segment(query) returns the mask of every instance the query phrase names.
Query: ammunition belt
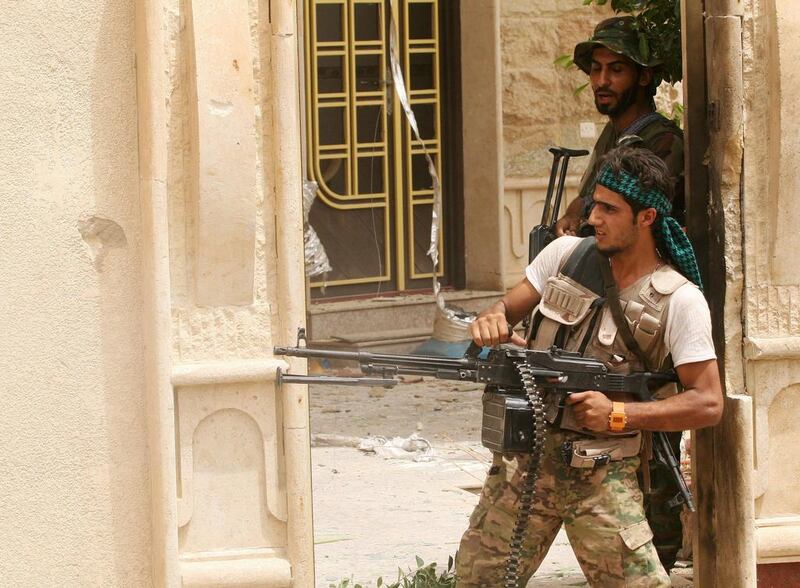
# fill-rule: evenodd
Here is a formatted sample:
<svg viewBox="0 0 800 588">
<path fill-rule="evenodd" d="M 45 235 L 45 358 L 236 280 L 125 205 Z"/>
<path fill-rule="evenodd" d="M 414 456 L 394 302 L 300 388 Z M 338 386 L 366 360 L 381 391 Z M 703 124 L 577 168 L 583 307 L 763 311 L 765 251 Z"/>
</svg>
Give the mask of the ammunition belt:
<svg viewBox="0 0 800 588">
<path fill-rule="evenodd" d="M 519 510 L 510 543 L 509 556 L 506 567 L 505 576 L 505 588 L 518 588 L 518 580 L 527 525 L 532 509 L 535 486 L 546 440 L 546 429 L 544 395 L 543 390 L 536 385 L 527 362 L 516 362 L 515 366 L 523 384 L 525 394 L 533 416 L 533 427 L 534 437 L 527 470 L 523 479 L 520 491 Z"/>
</svg>

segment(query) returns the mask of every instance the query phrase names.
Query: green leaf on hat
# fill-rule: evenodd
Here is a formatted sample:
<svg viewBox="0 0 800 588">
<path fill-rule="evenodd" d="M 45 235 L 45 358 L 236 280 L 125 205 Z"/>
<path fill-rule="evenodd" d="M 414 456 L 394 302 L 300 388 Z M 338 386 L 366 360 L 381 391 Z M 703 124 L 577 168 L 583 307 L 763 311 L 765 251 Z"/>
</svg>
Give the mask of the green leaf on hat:
<svg viewBox="0 0 800 588">
<path fill-rule="evenodd" d="M 649 44 L 646 35 L 643 33 L 639 33 L 639 50 L 642 60 L 645 64 L 649 62 Z"/>
</svg>

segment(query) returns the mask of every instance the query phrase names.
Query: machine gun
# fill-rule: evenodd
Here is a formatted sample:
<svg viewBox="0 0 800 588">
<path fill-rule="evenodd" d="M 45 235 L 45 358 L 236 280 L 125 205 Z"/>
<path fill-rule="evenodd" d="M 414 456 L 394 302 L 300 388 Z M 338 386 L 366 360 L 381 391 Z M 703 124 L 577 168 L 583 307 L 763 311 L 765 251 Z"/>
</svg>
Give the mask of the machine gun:
<svg viewBox="0 0 800 588">
<path fill-rule="evenodd" d="M 485 384 L 481 442 L 492 451 L 533 453 L 540 449 L 537 442 L 543 437 L 542 407 L 537 405 L 535 395 L 545 390 L 561 394 L 559 406 L 571 392 L 593 390 L 608 393 L 627 393 L 642 401 L 652 400 L 652 390 L 664 384 L 679 381 L 675 373 L 642 372 L 629 374 L 612 374 L 602 361 L 553 347 L 544 351 L 523 349 L 515 347 L 481 348 L 472 343 L 462 358 L 455 358 L 317 349 L 308 348 L 304 329 L 299 329 L 296 347 L 274 347 L 274 355 L 356 361 L 365 377 L 344 378 L 332 376 L 297 375 L 278 372 L 277 383 L 324 384 L 391 387 L 399 383 L 395 376 L 404 375 L 426 376 L 447 380 L 468 381 Z M 670 468 L 682 491 L 673 501 L 676 505 L 684 502 L 694 511 L 692 498 L 678 467 L 678 463 L 664 434 L 657 431 L 654 435 L 654 457 Z"/>
<path fill-rule="evenodd" d="M 300 329 L 297 347 L 274 347 L 274 355 L 311 358 L 349 360 L 357 362 L 363 374 L 375 378 L 339 378 L 332 376 L 293 375 L 279 372 L 278 383 L 324 383 L 344 385 L 376 385 L 391 387 L 400 382 L 394 376 L 403 375 L 431 376 L 438 379 L 468 381 L 485 384 L 508 394 L 523 395 L 524 377 L 520 372 L 524 371 L 536 386 L 566 392 L 589 390 L 613 393 L 628 393 L 643 401 L 651 398 L 651 387 L 678 381 L 674 373 L 643 372 L 628 374 L 612 374 L 602 361 L 553 347 L 546 351 L 529 350 L 516 347 L 482 348 L 472 343 L 462 358 L 449 358 L 429 356 L 314 349 L 300 343 L 305 341 L 305 331 Z"/>
</svg>

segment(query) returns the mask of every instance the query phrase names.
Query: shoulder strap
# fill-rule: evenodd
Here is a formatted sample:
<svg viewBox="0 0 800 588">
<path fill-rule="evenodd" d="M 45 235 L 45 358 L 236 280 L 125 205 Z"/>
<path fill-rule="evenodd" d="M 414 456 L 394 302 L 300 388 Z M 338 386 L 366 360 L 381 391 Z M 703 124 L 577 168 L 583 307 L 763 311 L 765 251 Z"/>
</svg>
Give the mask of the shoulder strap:
<svg viewBox="0 0 800 588">
<path fill-rule="evenodd" d="M 598 263 L 594 236 L 583 239 L 576 247 L 570 255 L 560 270 L 560 273 L 587 288 L 599 296 L 603 296 L 604 288 L 604 283 L 601 272 L 598 271 Z"/>
<path fill-rule="evenodd" d="M 657 122 L 666 121 L 667 119 L 657 111 L 654 111 L 637 119 L 622 132 L 620 136 L 635 135 L 640 135 L 641 132 L 652 123 Z"/>
<path fill-rule="evenodd" d="M 602 277 L 597 269 L 594 252 L 596 251 L 594 236 L 582 239 L 575 244 L 567 255 L 566 259 L 562 259 L 558 269 L 558 273 L 571 279 L 595 293 L 600 298 L 594 302 L 598 306 L 605 302 L 602 298 L 603 289 Z M 541 313 L 534 310 L 526 338 L 529 347 L 531 342 L 539 333 L 539 327 L 543 317 Z M 568 325 L 560 325 L 553 339 L 555 345 L 561 347 L 569 329 Z"/>
<path fill-rule="evenodd" d="M 600 267 L 604 285 L 605 297 L 615 323 L 626 347 L 635 354 L 645 367 L 646 371 L 651 371 L 650 363 L 632 333 L 625 318 L 621 307 L 618 288 L 613 276 L 608 259 L 597 253 L 598 261 Z"/>
</svg>

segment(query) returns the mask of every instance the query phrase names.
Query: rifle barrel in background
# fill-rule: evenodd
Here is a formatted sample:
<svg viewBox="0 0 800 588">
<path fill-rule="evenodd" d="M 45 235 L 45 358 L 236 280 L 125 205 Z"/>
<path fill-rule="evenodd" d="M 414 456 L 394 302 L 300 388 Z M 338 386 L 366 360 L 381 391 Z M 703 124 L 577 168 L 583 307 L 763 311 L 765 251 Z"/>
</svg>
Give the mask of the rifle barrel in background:
<svg viewBox="0 0 800 588">
<path fill-rule="evenodd" d="M 548 150 L 554 155 L 540 224 L 531 229 L 529 236 L 529 256 L 528 263 L 532 262 L 545 246 L 555 239 L 555 228 L 560 210 L 564 192 L 566 176 L 570 158 L 575 157 L 581 157 L 589 154 L 588 150 L 577 150 L 564 147 L 552 147 Z M 555 201 L 552 199 L 555 192 Z"/>
</svg>

